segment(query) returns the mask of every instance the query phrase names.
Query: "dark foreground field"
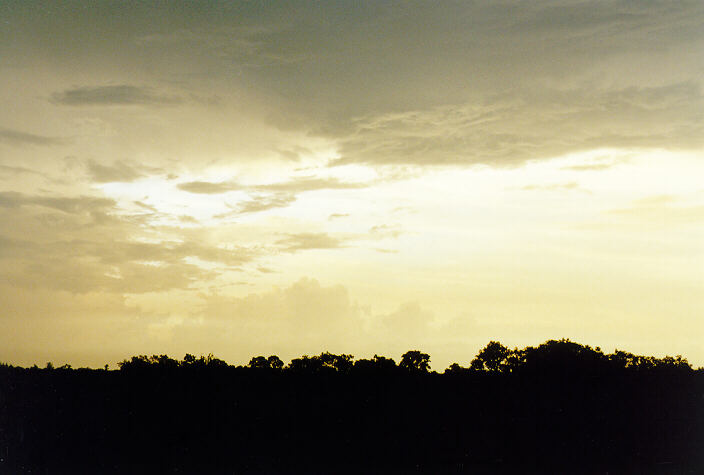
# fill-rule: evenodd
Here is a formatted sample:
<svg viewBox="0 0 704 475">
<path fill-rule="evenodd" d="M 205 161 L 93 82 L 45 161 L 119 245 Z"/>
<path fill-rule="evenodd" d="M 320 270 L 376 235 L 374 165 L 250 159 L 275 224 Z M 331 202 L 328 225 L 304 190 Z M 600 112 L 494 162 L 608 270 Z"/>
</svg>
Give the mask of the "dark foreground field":
<svg viewBox="0 0 704 475">
<path fill-rule="evenodd" d="M 467 369 L 454 365 L 442 374 L 427 371 L 427 354 L 409 351 L 398 365 L 385 357 L 355 361 L 348 355 L 324 354 L 296 359 L 285 368 L 278 358 L 254 358 L 248 367 L 235 367 L 213 358 L 136 357 L 124 362 L 119 371 L 81 369 L 0 367 L 0 474 L 264 473 L 627 473 L 662 474 L 704 473 L 704 371 L 692 369 L 683 359 L 641 357 L 621 352 L 610 355 L 565 340 L 547 342 L 535 348 L 511 351 L 492 341 Z"/>
</svg>

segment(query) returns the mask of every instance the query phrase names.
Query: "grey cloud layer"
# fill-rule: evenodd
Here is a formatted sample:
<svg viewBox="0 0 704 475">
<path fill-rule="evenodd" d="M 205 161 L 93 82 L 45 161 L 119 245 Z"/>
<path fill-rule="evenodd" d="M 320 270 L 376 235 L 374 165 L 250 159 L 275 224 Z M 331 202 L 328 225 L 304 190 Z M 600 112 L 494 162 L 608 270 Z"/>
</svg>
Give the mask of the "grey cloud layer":
<svg viewBox="0 0 704 475">
<path fill-rule="evenodd" d="M 165 94 L 167 83 L 209 95 L 230 95 L 244 115 L 260 112 L 268 117 L 269 125 L 332 139 L 341 149 L 340 163 L 396 164 L 494 164 L 502 166 L 597 146 L 680 148 L 702 147 L 702 97 L 698 88 L 704 65 L 700 51 L 704 43 L 704 3 L 697 1 L 667 2 L 593 1 L 561 1 L 445 2 L 441 3 L 411 2 L 402 8 L 389 3 L 326 2 L 313 8 L 308 2 L 254 4 L 200 3 L 169 9 L 156 2 L 142 2 L 123 10 L 111 4 L 98 4 L 87 10 L 71 2 L 34 8 L 31 4 L 0 7 L 0 15 L 8 21 L 0 45 L 15 44 L 15 48 L 0 47 L 2 56 L 21 63 L 29 58 L 64 60 L 85 74 L 103 78 L 122 71 L 139 72 L 141 86 L 119 78 L 115 84 L 64 88 L 52 98 L 59 105 L 168 105 L 184 101 L 188 94 Z M 228 185 L 192 183 L 183 187 L 198 192 L 221 193 Z M 275 144 L 274 153 L 298 159 L 296 144 Z M 40 136 L 21 136 L 5 133 L 0 140 L 41 143 Z"/>
<path fill-rule="evenodd" d="M 692 82 L 654 88 L 630 88 L 619 90 L 560 90 L 544 91 L 540 94 L 526 91 L 495 97 L 486 102 L 358 118 L 352 133 L 338 136 L 341 143 L 341 157 L 334 164 L 360 163 L 378 164 L 455 165 L 487 164 L 501 166 L 519 164 L 527 160 L 558 156 L 566 153 L 604 147 L 655 147 L 695 149 L 704 146 L 704 97 L 699 87 Z"/>
</svg>

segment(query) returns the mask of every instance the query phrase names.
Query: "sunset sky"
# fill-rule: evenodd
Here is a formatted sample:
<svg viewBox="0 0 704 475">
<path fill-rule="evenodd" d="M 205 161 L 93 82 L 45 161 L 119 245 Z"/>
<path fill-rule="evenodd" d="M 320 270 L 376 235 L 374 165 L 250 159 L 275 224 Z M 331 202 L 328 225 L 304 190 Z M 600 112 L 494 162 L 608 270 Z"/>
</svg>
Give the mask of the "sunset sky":
<svg viewBox="0 0 704 475">
<path fill-rule="evenodd" d="M 584 344 L 659 356 L 681 354 L 700 367 L 704 359 L 704 1 L 494 1 L 449 2 L 29 2 L 0 1 L 0 361 L 23 365 L 47 363 L 101 367 L 137 354 L 212 354 L 234 364 L 245 364 L 251 356 L 277 354 L 283 359 L 328 351 L 368 357 L 376 353 L 397 359 L 409 348 L 429 352 L 433 369 L 441 371 L 453 361 L 465 366 L 490 339 L 520 348 L 563 336 Z"/>
</svg>

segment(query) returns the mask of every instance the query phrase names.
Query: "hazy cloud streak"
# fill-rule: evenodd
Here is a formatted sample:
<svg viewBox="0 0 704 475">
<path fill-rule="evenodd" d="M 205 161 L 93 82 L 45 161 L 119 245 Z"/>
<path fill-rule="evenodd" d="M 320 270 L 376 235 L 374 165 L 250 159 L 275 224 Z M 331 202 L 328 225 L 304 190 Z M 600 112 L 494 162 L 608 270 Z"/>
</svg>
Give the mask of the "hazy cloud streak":
<svg viewBox="0 0 704 475">
<path fill-rule="evenodd" d="M 52 102 L 62 105 L 77 106 L 149 105 L 160 106 L 179 104 L 183 102 L 182 97 L 158 93 L 153 88 L 130 85 L 111 85 L 109 86 L 83 86 L 54 93 L 51 97 Z"/>
<path fill-rule="evenodd" d="M 34 134 L 10 129 L 4 128 L 0 128 L 0 143 L 4 143 L 10 145 L 27 145 L 44 146 L 61 145 L 66 143 L 65 139 Z"/>
</svg>

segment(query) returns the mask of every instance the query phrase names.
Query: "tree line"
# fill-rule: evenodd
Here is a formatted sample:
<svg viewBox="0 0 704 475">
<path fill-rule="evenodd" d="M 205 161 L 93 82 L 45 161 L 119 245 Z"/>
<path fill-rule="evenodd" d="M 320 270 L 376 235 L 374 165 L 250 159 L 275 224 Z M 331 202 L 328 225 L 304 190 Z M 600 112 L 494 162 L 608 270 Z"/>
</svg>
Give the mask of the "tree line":
<svg viewBox="0 0 704 475">
<path fill-rule="evenodd" d="M 0 473 L 102 474 L 143 473 L 215 474 L 342 473 L 585 473 L 704 473 L 704 369 L 695 369 L 681 356 L 658 358 L 618 350 L 610 353 L 562 338 L 518 350 L 492 340 L 465 366 L 454 363 L 441 372 L 432 371 L 430 355 L 418 350 L 407 351 L 398 361 L 384 356 L 357 359 L 348 354 L 304 355 L 285 364 L 278 356 L 254 355 L 246 365 L 234 366 L 212 355 L 196 356 L 188 353 L 180 361 L 166 355 L 134 356 L 119 363 L 119 370 L 61 367 L 29 368 L 0 365 Z"/>
<path fill-rule="evenodd" d="M 531 371 L 607 372 L 620 370 L 639 371 L 693 371 L 692 367 L 682 355 L 660 357 L 637 355 L 621 350 L 606 355 L 599 347 L 594 348 L 565 339 L 547 341 L 537 346 L 511 349 L 496 341 L 490 341 L 475 357 L 467 368 L 453 362 L 443 374 L 502 373 L 517 373 Z M 353 372 L 391 372 L 430 373 L 430 355 L 418 350 L 410 350 L 403 354 L 398 364 L 393 358 L 375 355 L 371 358 L 355 360 L 353 355 L 324 352 L 316 356 L 305 355 L 292 359 L 287 366 L 277 355 L 252 357 L 247 365 L 236 367 L 256 370 L 279 371 L 293 373 L 334 373 L 345 374 Z M 121 371 L 137 371 L 151 369 L 173 370 L 178 368 L 187 369 L 223 368 L 232 366 L 211 354 L 198 357 L 188 353 L 180 361 L 165 355 L 138 355 L 117 364 Z"/>
</svg>

